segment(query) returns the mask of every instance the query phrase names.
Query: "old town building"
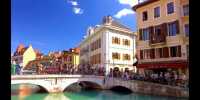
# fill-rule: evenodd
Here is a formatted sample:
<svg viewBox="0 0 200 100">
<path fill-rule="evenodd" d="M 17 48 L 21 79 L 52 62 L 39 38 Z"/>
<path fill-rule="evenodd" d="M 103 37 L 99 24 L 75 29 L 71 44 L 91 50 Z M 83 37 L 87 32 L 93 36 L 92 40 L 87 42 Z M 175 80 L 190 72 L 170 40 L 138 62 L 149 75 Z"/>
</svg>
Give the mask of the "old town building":
<svg viewBox="0 0 200 100">
<path fill-rule="evenodd" d="M 78 48 L 73 48 L 69 49 L 69 51 L 63 51 L 63 53 L 62 60 L 64 64 L 68 64 L 75 65 L 75 66 L 79 65 L 80 57 L 80 49 Z"/>
<path fill-rule="evenodd" d="M 182 73 L 187 74 L 188 74 L 188 68 L 189 46 L 189 0 L 147 0 L 143 2 L 138 4 L 133 7 L 133 10 L 136 11 L 137 23 L 138 34 L 137 41 L 137 53 L 139 60 L 137 67 L 138 69 L 139 67 L 139 73 L 144 74 L 161 72 L 170 71 L 174 71 L 180 74 Z"/>
<path fill-rule="evenodd" d="M 35 58 L 40 58 L 42 55 L 43 54 L 38 51 L 40 50 L 34 50 L 32 47 L 32 45 L 29 45 L 29 47 L 26 47 L 22 44 L 20 44 L 17 48 L 12 57 L 11 56 L 11 60 L 16 62 L 18 64 L 24 68 L 28 63 L 28 62 L 37 59 Z"/>
<path fill-rule="evenodd" d="M 126 68 L 127 69 L 135 71 L 136 70 L 133 64 L 136 61 L 135 56 L 136 51 L 135 44 L 135 37 L 136 33 L 133 32 L 128 28 L 121 24 L 115 20 L 110 16 L 107 16 L 103 18 L 103 22 L 101 25 L 97 25 L 94 27 L 89 27 L 86 36 L 85 35 L 83 42 L 82 40 L 79 46 L 80 48 L 80 63 L 83 64 L 89 64 L 96 67 L 100 68 L 104 68 L 107 75 L 110 71 L 110 70 L 115 68 L 123 72 Z"/>
<path fill-rule="evenodd" d="M 36 71 L 38 66 L 41 65 L 42 65 L 44 69 L 48 70 L 55 69 L 55 70 L 60 67 L 65 65 L 67 65 L 78 66 L 79 64 L 79 57 L 80 49 L 78 48 L 72 48 L 67 51 L 63 50 L 64 51 L 50 52 L 48 55 L 42 56 L 39 58 L 31 61 L 26 65 L 25 69 L 28 70 Z"/>
</svg>

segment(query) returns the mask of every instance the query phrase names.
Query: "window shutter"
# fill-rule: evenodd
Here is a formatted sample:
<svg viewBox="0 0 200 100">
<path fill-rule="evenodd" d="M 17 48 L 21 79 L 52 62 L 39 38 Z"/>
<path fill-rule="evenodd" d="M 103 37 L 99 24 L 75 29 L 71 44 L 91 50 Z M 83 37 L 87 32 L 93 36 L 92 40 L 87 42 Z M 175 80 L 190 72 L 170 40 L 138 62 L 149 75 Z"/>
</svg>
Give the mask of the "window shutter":
<svg viewBox="0 0 200 100">
<path fill-rule="evenodd" d="M 169 57 L 169 48 L 167 47 L 162 48 L 164 49 L 164 56 L 165 58 Z"/>
<path fill-rule="evenodd" d="M 143 50 L 140 50 L 140 59 L 143 59 Z"/>
<path fill-rule="evenodd" d="M 176 25 L 176 30 L 177 32 L 175 33 L 179 34 L 180 32 L 179 25 L 179 21 L 177 20 L 175 21 Z"/>
<path fill-rule="evenodd" d="M 154 29 L 152 25 L 150 28 L 149 26 L 149 33 L 150 39 L 150 43 L 153 43 L 153 41 Z"/>
<path fill-rule="evenodd" d="M 181 57 L 181 46 L 178 46 L 178 57 Z"/>
<path fill-rule="evenodd" d="M 155 58 L 155 49 L 151 49 L 151 56 L 150 54 L 152 60 L 153 59 Z"/>
<path fill-rule="evenodd" d="M 142 40 L 142 29 L 139 29 L 139 40 Z"/>
<path fill-rule="evenodd" d="M 167 30 L 167 23 L 163 23 L 162 26 L 162 34 L 165 36 L 167 36 L 168 31 Z"/>
</svg>

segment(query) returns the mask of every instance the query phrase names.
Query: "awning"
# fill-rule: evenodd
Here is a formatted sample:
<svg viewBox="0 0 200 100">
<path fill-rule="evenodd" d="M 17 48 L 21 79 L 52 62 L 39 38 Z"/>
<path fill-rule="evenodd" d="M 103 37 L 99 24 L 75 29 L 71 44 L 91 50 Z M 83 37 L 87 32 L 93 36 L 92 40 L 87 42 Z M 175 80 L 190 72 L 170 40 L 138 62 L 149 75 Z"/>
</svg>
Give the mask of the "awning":
<svg viewBox="0 0 200 100">
<path fill-rule="evenodd" d="M 138 63 L 137 68 L 146 68 L 150 69 L 161 68 L 186 68 L 188 66 L 188 62 L 184 61 L 186 62 L 169 62 L 171 63 L 167 62 L 164 62 L 160 63 L 162 62 L 148 63 L 139 64 Z"/>
</svg>

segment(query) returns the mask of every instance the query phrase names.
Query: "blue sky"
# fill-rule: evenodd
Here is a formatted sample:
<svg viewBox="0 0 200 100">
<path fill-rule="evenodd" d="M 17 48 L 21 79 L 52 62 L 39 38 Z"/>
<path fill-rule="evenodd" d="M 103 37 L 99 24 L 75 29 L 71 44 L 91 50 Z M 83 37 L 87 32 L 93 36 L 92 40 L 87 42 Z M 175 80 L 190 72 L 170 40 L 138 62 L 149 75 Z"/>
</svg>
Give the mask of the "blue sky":
<svg viewBox="0 0 200 100">
<path fill-rule="evenodd" d="M 39 49 L 42 53 L 46 54 L 51 51 L 67 50 L 70 48 L 76 47 L 86 33 L 86 31 L 89 26 L 93 26 L 102 22 L 103 16 L 110 15 L 116 20 L 129 27 L 132 31 L 136 31 L 136 23 L 135 12 L 131 11 L 131 7 L 135 4 L 137 0 L 11 0 L 11 50 L 12 54 L 16 49 L 19 43 L 21 43 L 27 46 L 32 43 L 33 48 Z"/>
</svg>

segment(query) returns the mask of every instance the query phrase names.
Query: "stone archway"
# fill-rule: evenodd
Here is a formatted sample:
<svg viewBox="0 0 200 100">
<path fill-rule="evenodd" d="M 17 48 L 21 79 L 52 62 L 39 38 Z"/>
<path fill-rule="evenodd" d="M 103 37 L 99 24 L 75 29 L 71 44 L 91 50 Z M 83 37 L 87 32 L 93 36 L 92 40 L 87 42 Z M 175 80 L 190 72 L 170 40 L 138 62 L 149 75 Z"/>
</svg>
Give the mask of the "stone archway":
<svg viewBox="0 0 200 100">
<path fill-rule="evenodd" d="M 11 85 L 18 84 L 30 84 L 39 86 L 43 88 L 44 89 L 46 90 L 44 91 L 51 92 L 51 90 L 50 90 L 52 86 L 51 87 L 51 83 L 47 81 L 35 80 L 15 80 L 13 83 L 11 80 Z"/>
<path fill-rule="evenodd" d="M 113 86 L 109 89 L 115 92 L 119 92 L 124 93 L 126 94 L 134 92 L 132 90 L 128 88 L 123 86 L 117 85 L 118 86 Z"/>
<path fill-rule="evenodd" d="M 29 92 L 31 92 L 31 93 L 35 93 L 35 92 L 49 92 L 48 89 L 41 85 L 38 85 L 38 84 L 32 84 L 32 83 L 16 83 L 16 84 L 11 84 L 11 85 L 19 85 L 18 89 L 17 90 L 21 91 L 21 90 L 26 90 L 27 91 L 28 90 Z M 23 91 L 22 92 L 23 92 Z"/>
<path fill-rule="evenodd" d="M 67 91 L 65 90 L 72 91 L 79 91 L 81 89 L 103 89 L 103 86 L 95 82 L 89 81 L 77 81 L 79 82 L 74 82 L 65 86 L 63 89 L 63 91 Z"/>
</svg>

